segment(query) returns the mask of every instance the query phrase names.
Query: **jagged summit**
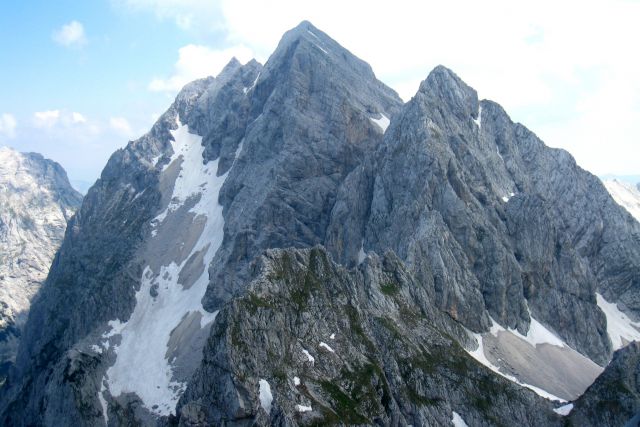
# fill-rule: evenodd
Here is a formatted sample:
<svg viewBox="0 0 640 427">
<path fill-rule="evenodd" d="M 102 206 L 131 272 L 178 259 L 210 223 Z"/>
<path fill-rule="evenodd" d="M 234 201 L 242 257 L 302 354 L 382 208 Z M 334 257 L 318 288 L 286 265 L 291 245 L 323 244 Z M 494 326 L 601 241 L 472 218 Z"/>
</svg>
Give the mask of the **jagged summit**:
<svg viewBox="0 0 640 427">
<path fill-rule="evenodd" d="M 420 85 L 418 93 L 424 95 L 435 102 L 444 102 L 456 115 L 456 119 L 465 119 L 469 117 L 477 120 L 479 113 L 479 106 L 477 92 L 458 77 L 454 72 L 442 65 L 439 65 L 430 72 L 428 76 Z"/>
<path fill-rule="evenodd" d="M 43 291 L 29 317 L 15 367 L 0 400 L 0 422 L 9 425 L 310 425 L 339 423 L 365 425 L 442 425 L 461 418 L 473 426 L 515 421 L 520 425 L 560 426 L 565 422 L 552 400 L 576 398 L 601 371 L 614 350 L 639 337 L 640 226 L 616 205 L 596 178 L 577 167 L 569 154 L 547 148 L 532 132 L 511 120 L 502 108 L 488 100 L 478 104 L 476 92 L 445 67 L 434 68 L 412 100 L 404 105 L 395 92 L 376 79 L 370 67 L 306 21 L 286 34 L 264 67 L 254 61 L 242 65 L 232 60 L 220 75 L 188 84 L 148 134 L 115 153 L 73 220 Z"/>
</svg>

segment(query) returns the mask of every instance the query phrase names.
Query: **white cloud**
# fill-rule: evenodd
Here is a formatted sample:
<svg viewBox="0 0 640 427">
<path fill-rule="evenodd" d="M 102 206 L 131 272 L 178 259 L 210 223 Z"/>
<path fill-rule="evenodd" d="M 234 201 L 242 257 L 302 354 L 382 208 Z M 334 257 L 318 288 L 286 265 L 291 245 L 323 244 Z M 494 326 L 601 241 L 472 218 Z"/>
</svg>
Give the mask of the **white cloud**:
<svg viewBox="0 0 640 427">
<path fill-rule="evenodd" d="M 83 25 L 79 22 L 74 20 L 64 25 L 53 33 L 53 40 L 57 43 L 65 47 L 72 47 L 76 48 L 81 47 L 87 44 L 87 40 Z"/>
<path fill-rule="evenodd" d="M 128 120 L 122 117 L 113 117 L 109 119 L 109 124 L 111 128 L 122 135 L 127 137 L 132 135 L 132 130 L 131 126 L 128 121 Z"/>
<path fill-rule="evenodd" d="M 210 0 L 111 0 L 112 4 L 119 9 L 138 12 L 143 11 L 151 11 L 159 20 L 173 20 L 178 27 L 184 30 L 194 30 L 200 32 L 210 32 L 221 28 L 222 24 L 218 2 Z"/>
<path fill-rule="evenodd" d="M 36 112 L 34 114 L 34 125 L 39 128 L 49 128 L 55 125 L 59 121 L 60 117 L 60 110 L 46 110 L 48 111 Z"/>
<path fill-rule="evenodd" d="M 174 74 L 166 79 L 158 78 L 154 78 L 149 85 L 149 90 L 157 92 L 167 92 L 174 93 L 178 91 L 187 83 L 199 78 L 218 74 L 229 61 L 232 57 L 236 57 L 239 61 L 244 62 L 250 60 L 253 56 L 251 50 L 243 46 L 237 46 L 221 50 L 215 50 L 205 46 L 190 44 L 179 49 L 178 56 L 178 60 L 174 67 Z"/>
<path fill-rule="evenodd" d="M 40 129 L 67 128 L 82 126 L 95 132 L 99 131 L 96 123 L 90 123 L 84 115 L 78 112 L 70 112 L 66 110 L 55 109 L 33 113 L 33 126 Z"/>
<path fill-rule="evenodd" d="M 73 123 L 86 123 L 87 121 L 87 119 L 80 113 L 76 112 L 72 112 L 71 115 L 71 119 Z"/>
<path fill-rule="evenodd" d="M 17 126 L 17 121 L 13 115 L 8 113 L 3 113 L 0 117 L 0 134 L 3 134 L 9 138 L 15 138 L 15 130 Z"/>
</svg>

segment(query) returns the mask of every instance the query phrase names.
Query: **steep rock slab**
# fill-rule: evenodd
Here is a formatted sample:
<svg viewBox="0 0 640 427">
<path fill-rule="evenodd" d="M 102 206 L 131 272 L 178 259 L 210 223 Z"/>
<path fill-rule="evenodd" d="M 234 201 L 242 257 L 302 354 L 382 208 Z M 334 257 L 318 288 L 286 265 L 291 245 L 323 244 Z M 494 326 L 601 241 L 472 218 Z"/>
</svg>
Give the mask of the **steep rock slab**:
<svg viewBox="0 0 640 427">
<path fill-rule="evenodd" d="M 594 425 L 606 427 L 611 426 L 630 426 L 637 425 L 640 408 L 640 343 L 634 342 L 615 353 L 613 359 L 604 372 L 575 403 L 568 420 L 574 425 Z"/>
<path fill-rule="evenodd" d="M 597 305 L 596 292 L 620 304 L 633 320 L 638 319 L 640 280 L 640 229 L 637 222 L 614 202 L 597 178 L 578 167 L 567 152 L 547 147 L 524 126 L 512 122 L 500 106 L 490 101 L 478 101 L 476 92 L 445 67 L 437 67 L 421 85 L 418 92 L 391 121 L 383 144 L 370 160 L 371 165 L 355 170 L 345 181 L 335 206 L 326 244 L 333 254 L 345 264 L 354 265 L 369 251 L 380 253 L 390 249 L 397 253 L 429 287 L 436 305 L 475 332 L 487 332 L 494 318 L 500 325 L 526 335 L 533 317 L 558 335 L 568 345 L 603 366 L 610 359 L 612 348 L 606 330 L 606 318 Z M 352 242 L 346 251 L 343 242 Z"/>
<path fill-rule="evenodd" d="M 20 153 L 8 147 L 0 147 L 0 382 L 4 381 L 9 367 L 14 361 L 20 336 L 20 331 L 26 321 L 31 302 L 45 280 L 56 252 L 63 238 L 67 223 L 80 204 L 82 196 L 72 188 L 68 180 L 66 173 L 60 165 L 35 153 Z"/>
<path fill-rule="evenodd" d="M 306 21 L 285 34 L 248 93 L 251 100 L 250 117 L 242 141 L 242 149 L 235 165 L 221 191 L 221 203 L 224 207 L 225 225 L 225 240 L 210 270 L 212 283 L 207 292 L 205 306 L 213 310 L 244 286 L 249 279 L 248 262 L 269 247 L 307 247 L 323 243 L 339 187 L 347 175 L 362 164 L 364 157 L 382 143 L 383 129 L 373 120 L 393 116 L 402 104 L 396 93 L 377 80 L 369 65 L 357 58 L 325 34 Z"/>
</svg>

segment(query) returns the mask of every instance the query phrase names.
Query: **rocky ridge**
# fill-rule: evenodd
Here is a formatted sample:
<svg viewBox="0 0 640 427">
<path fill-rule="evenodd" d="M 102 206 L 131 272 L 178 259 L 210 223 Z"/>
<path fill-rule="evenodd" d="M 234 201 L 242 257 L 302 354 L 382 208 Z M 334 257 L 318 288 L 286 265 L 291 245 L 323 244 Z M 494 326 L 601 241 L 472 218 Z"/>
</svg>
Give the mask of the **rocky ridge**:
<svg viewBox="0 0 640 427">
<path fill-rule="evenodd" d="M 73 220 L 42 296 L 33 307 L 15 367 L 0 400 L 0 420 L 17 425 L 225 424 L 294 425 L 326 421 L 369 424 L 444 423 L 457 415 L 471 425 L 498 425 L 515 417 L 524 424 L 557 425 L 564 422 L 549 403 L 526 388 L 547 396 L 554 385 L 532 377 L 517 363 L 519 347 L 538 364 L 580 364 L 594 379 L 619 345 L 638 338 L 640 261 L 640 225 L 613 201 L 598 179 L 578 167 L 567 152 L 548 148 L 524 126 L 513 123 L 497 103 L 478 100 L 476 92 L 443 66 L 432 71 L 412 100 L 403 105 L 395 93 L 377 80 L 370 67 L 306 21 L 286 34 L 266 64 L 230 62 L 220 75 L 188 84 L 148 134 L 114 154 Z M 567 389 L 552 390 L 571 401 L 586 388 L 584 379 Z M 77 306 L 61 310 L 59 301 L 76 300 Z M 136 348 L 148 344 L 149 358 Z"/>
</svg>

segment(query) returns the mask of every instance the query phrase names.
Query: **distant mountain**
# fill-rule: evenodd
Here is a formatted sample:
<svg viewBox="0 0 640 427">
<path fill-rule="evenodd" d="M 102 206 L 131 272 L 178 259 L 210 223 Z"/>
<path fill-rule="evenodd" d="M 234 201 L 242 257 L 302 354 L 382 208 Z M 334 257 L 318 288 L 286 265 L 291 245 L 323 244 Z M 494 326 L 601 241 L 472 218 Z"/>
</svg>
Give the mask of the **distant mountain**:
<svg viewBox="0 0 640 427">
<path fill-rule="evenodd" d="M 15 357 L 21 329 L 26 320 L 31 301 L 46 278 L 53 258 L 64 236 L 67 221 L 79 206 L 81 201 L 81 195 L 71 188 L 65 172 L 60 165 L 35 153 L 21 153 L 6 147 L 0 147 L 0 365 L 0 377 L 4 378 L 10 365 Z"/>
<path fill-rule="evenodd" d="M 32 307 L 14 367 L 0 394 L 0 421 L 7 425 L 93 426 L 98 425 L 261 425 L 442 425 L 446 424 L 564 426 L 569 415 L 584 425 L 599 425 L 589 417 L 602 402 L 597 391 L 636 380 L 623 372 L 638 359 L 628 343 L 640 339 L 640 224 L 614 201 L 598 178 L 578 167 L 568 152 L 550 148 L 493 102 L 478 99 L 476 92 L 445 66 L 435 67 L 409 102 L 403 104 L 395 92 L 377 80 L 370 66 L 306 21 L 285 34 L 266 64 L 230 62 L 218 76 L 191 82 L 146 135 L 114 153 L 74 217 L 42 292 Z M 624 411 L 640 410 L 634 396 L 626 400 Z M 619 412 L 603 419 L 628 418 L 629 412 Z M 616 353 L 615 365 L 624 368 L 604 370 Z"/>
<path fill-rule="evenodd" d="M 604 185 L 617 203 L 628 211 L 636 220 L 640 221 L 640 180 L 636 185 L 614 179 L 612 180 L 605 180 Z"/>
<path fill-rule="evenodd" d="M 640 175 L 625 175 L 610 174 L 606 174 L 599 177 L 604 181 L 616 180 L 620 182 L 627 183 L 635 185 L 640 184 Z"/>
</svg>

